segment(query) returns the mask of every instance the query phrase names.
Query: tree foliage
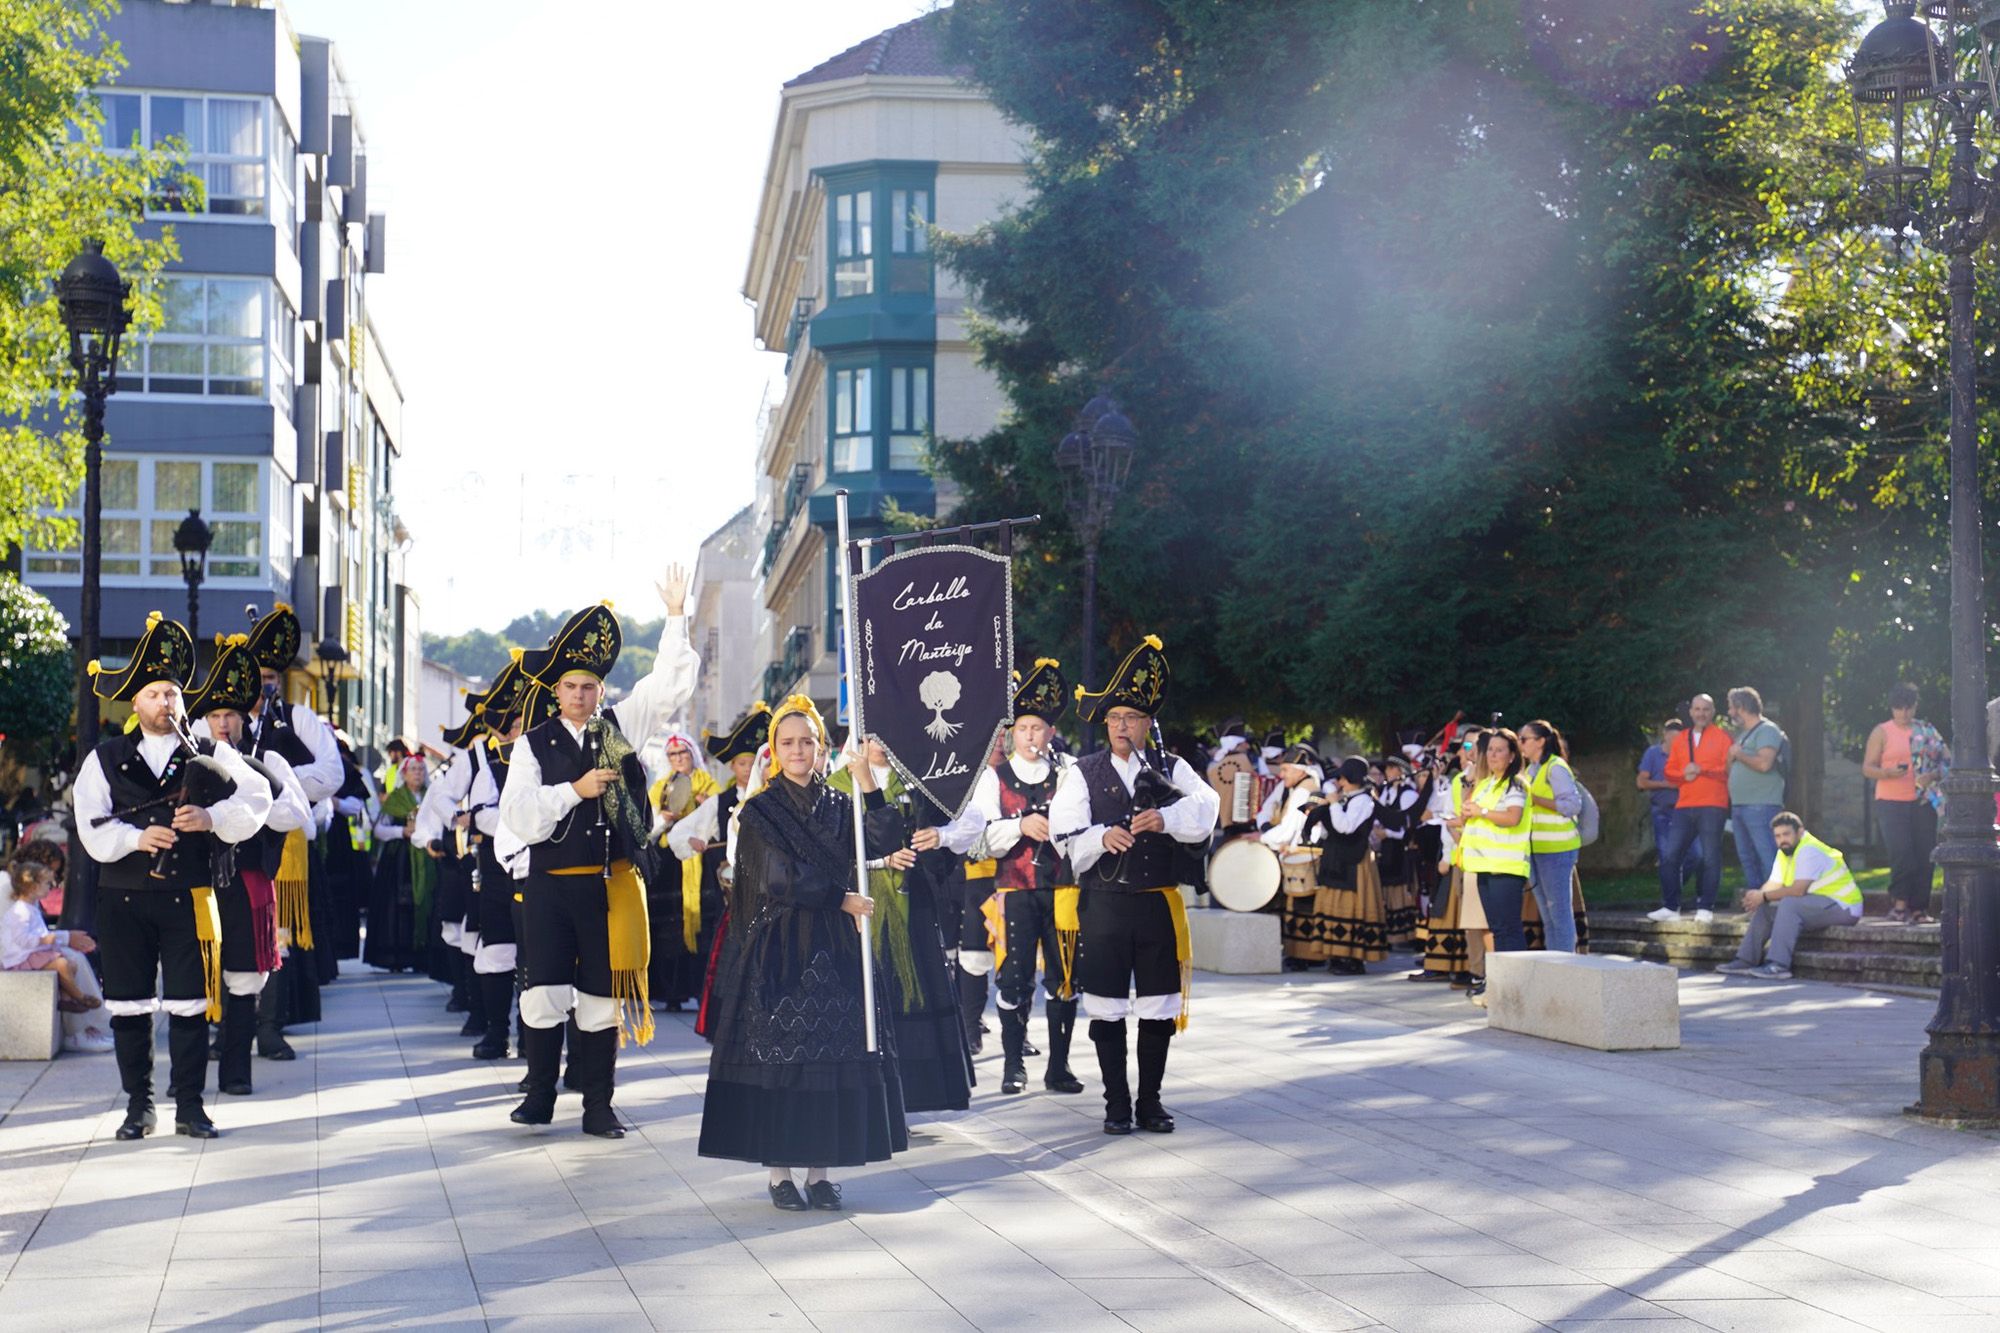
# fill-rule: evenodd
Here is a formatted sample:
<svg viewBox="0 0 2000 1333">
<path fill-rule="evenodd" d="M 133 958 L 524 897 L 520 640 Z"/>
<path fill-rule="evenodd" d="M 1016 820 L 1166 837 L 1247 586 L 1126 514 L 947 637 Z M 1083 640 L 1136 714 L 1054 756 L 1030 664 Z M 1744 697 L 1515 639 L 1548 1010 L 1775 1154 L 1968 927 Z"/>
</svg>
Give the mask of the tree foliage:
<svg viewBox="0 0 2000 1333">
<path fill-rule="evenodd" d="M 1894 251 L 1859 196 L 1851 110 L 1838 70 L 1858 33 L 1843 0 L 1300 0 L 957 0 L 951 38 L 1003 111 L 1031 131 L 1033 198 L 1012 215 L 942 246 L 981 312 L 977 340 L 1014 410 L 989 437 L 937 443 L 936 465 L 963 488 L 967 519 L 1062 510 L 1051 450 L 1086 397 L 1103 387 L 1123 400 L 1143 438 L 1131 488 L 1104 543 L 1100 604 L 1112 649 L 1154 629 L 1167 638 L 1183 705 L 1200 715 L 1360 721 L 1378 737 L 1464 709 L 1556 718 L 1587 742 L 1621 743 L 1691 693 L 1753 681 L 1775 698 L 1817 698 L 1829 671 L 1843 716 L 1873 712 L 1888 678 L 1943 671 L 1943 292 L 1936 260 Z M 1067 523 L 1052 523 L 1020 566 L 1022 631 L 1041 653 L 1073 644 L 1080 561 Z"/>
<path fill-rule="evenodd" d="M 191 206 L 200 202 L 200 182 L 180 172 L 175 147 L 136 150 L 104 143 L 103 118 L 89 92 L 113 82 L 124 63 L 116 45 L 104 40 L 103 22 L 116 9 L 113 0 L 0 0 L 0 456 L 0 550 L 24 544 L 55 546 L 74 540 L 73 522 L 44 517 L 43 507 L 59 506 L 77 489 L 81 475 L 80 405 L 72 391 L 66 340 L 54 296 L 54 281 L 90 238 L 103 241 L 105 253 L 134 284 L 134 331 L 157 326 L 161 311 L 152 284 L 178 252 L 170 229 L 143 221 L 145 201 L 154 183 L 173 177 Z"/>
<path fill-rule="evenodd" d="M 67 637 L 67 622 L 46 598 L 10 576 L 0 578 L 0 734 L 10 758 L 29 767 L 44 765 L 54 745 L 67 733 L 76 678 L 74 656 Z"/>
<path fill-rule="evenodd" d="M 515 648 L 543 648 L 567 619 L 568 615 L 539 610 L 517 617 L 498 632 L 476 629 L 449 636 L 424 634 L 424 656 L 474 678 L 490 680 Z M 624 646 L 606 683 L 617 690 L 629 690 L 639 679 L 651 671 L 657 656 L 657 645 L 665 624 L 663 617 L 643 622 L 621 612 L 619 616 Z"/>
</svg>

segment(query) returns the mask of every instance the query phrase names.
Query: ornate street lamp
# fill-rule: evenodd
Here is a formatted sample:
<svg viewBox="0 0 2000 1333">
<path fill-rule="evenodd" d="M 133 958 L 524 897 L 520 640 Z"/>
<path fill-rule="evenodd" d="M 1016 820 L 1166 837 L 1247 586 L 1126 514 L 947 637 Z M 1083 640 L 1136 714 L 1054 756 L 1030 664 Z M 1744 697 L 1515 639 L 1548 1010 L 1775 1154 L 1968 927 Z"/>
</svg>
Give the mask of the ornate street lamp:
<svg viewBox="0 0 2000 1333">
<path fill-rule="evenodd" d="M 198 622 L 198 590 L 205 579 L 207 558 L 212 544 L 212 530 L 201 517 L 199 508 L 191 510 L 178 526 L 173 537 L 173 546 L 179 556 L 183 578 L 187 587 L 188 605 L 187 628 L 198 649 L 200 641 Z"/>
<path fill-rule="evenodd" d="M 80 641 L 77 705 L 77 762 L 97 744 L 98 712 L 87 664 L 98 658 L 101 623 L 101 465 L 105 399 L 115 391 L 119 346 L 129 318 L 126 307 L 131 290 L 112 263 L 104 257 L 102 243 L 93 239 L 66 268 L 55 285 L 59 307 L 69 340 L 69 359 L 84 399 L 85 470 L 84 509 L 81 534 Z"/>
<path fill-rule="evenodd" d="M 344 666 L 350 659 L 350 652 L 337 637 L 330 633 L 315 646 L 315 655 L 321 666 L 321 679 L 323 690 L 323 714 L 330 725 L 339 726 L 343 723 L 338 717 L 339 682 L 343 678 Z"/>
<path fill-rule="evenodd" d="M 1100 539 L 1130 472 L 1137 444 L 1136 430 L 1113 398 L 1100 393 L 1083 406 L 1074 429 L 1057 444 L 1053 457 L 1063 484 L 1065 505 L 1084 548 L 1084 578 L 1082 642 L 1082 680 L 1095 686 L 1095 661 L 1097 556 Z"/>
<path fill-rule="evenodd" d="M 1946 802 L 1935 858 L 1945 872 L 1941 998 L 1920 1063 L 1920 1094 L 1910 1113 L 1943 1122 L 2000 1124 L 2000 847 L 1995 840 L 1995 777 L 1986 738 L 1985 619 L 1974 374 L 1974 257 L 1995 228 L 1996 182 L 1979 175 L 1977 133 L 2000 96 L 1993 44 L 2000 39 L 2000 0 L 1925 0 L 1889 0 L 1886 18 L 1866 35 L 1847 68 L 1866 168 L 1863 187 L 1888 191 L 1889 225 L 1899 237 L 1908 232 L 1948 258 L 1950 395 L 1951 772 L 1943 783 Z M 1941 193 L 1935 190 L 1936 164 L 1912 164 L 1904 154 L 1913 117 L 1949 130 L 1952 147 Z M 1891 138 L 1887 162 L 1871 157 L 1865 140 L 1867 112 L 1887 109 Z"/>
</svg>

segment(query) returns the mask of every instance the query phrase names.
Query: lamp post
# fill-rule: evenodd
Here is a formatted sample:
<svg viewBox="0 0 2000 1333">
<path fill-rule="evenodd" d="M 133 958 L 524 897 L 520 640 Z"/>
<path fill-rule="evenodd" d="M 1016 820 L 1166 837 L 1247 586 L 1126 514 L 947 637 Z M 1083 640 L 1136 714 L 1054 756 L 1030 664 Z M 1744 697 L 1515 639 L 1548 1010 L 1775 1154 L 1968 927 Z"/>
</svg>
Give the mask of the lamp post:
<svg viewBox="0 0 2000 1333">
<path fill-rule="evenodd" d="M 1920 19 L 1916 0 L 1888 0 L 1885 18 L 1865 36 L 1847 69 L 1861 142 L 1865 110 L 1886 109 L 1892 126 L 1888 160 L 1867 166 L 1863 184 L 1886 192 L 1892 229 L 1911 232 L 1948 259 L 1950 407 L 1951 746 L 1955 766 L 1943 783 L 1946 802 L 1935 858 L 1944 870 L 1941 997 L 1920 1062 L 1920 1092 L 1911 1114 L 1951 1123 L 2000 1123 L 2000 846 L 1995 843 L 1995 781 L 1986 736 L 1986 687 L 1980 491 L 1974 387 L 1974 258 L 2000 219 L 1988 207 L 2000 202 L 2000 184 L 1979 175 L 1977 137 L 1984 116 L 1994 113 L 1995 42 L 2000 40 L 2000 0 L 1924 0 Z M 1931 164 L 1905 161 L 1905 139 L 1911 117 L 1935 117 L 1952 141 L 1944 190 L 1935 192 Z"/>
<path fill-rule="evenodd" d="M 183 578 L 188 590 L 188 631 L 198 650 L 200 640 L 198 624 L 198 591 L 205 579 L 207 557 L 212 544 L 212 531 L 195 508 L 190 510 L 188 515 L 177 527 L 173 537 L 173 546 L 179 556 Z"/>
<path fill-rule="evenodd" d="M 1113 398 L 1101 393 L 1090 400 L 1080 412 L 1074 428 L 1057 445 L 1053 456 L 1063 483 L 1065 505 L 1083 545 L 1084 573 L 1082 642 L 1082 680 L 1088 685 L 1095 685 L 1096 595 L 1098 543 L 1129 474 L 1137 442 L 1135 429 Z"/>
<path fill-rule="evenodd" d="M 125 306 L 131 290 L 112 263 L 104 257 L 102 243 L 92 239 L 63 272 L 56 285 L 58 303 L 69 341 L 69 361 L 84 399 L 85 477 L 83 518 L 81 528 L 81 578 L 79 608 L 79 673 L 77 691 L 77 759 L 79 763 L 97 745 L 98 711 L 88 664 L 98 658 L 101 626 L 101 473 L 105 399 L 115 391 L 119 345 L 129 317 Z"/>
<path fill-rule="evenodd" d="M 324 714 L 329 725 L 341 726 L 337 713 L 339 674 L 350 657 L 349 651 L 337 638 L 329 634 L 316 645 L 315 654 L 321 665 L 321 679 L 324 690 Z"/>
</svg>

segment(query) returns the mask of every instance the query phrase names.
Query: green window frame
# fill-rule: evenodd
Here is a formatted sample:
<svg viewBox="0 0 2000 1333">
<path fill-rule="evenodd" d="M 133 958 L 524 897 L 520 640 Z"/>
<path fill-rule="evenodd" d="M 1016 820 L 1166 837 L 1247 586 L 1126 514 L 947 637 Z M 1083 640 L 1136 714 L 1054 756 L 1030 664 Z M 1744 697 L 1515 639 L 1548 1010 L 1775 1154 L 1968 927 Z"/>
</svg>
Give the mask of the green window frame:
<svg viewBox="0 0 2000 1333">
<path fill-rule="evenodd" d="M 892 188 L 886 192 L 889 210 L 888 229 L 891 245 L 888 265 L 887 290 L 889 295 L 928 295 L 932 292 L 934 265 L 929 243 L 929 227 L 934 223 L 933 192 L 930 188 Z"/>
<path fill-rule="evenodd" d="M 868 472 L 875 469 L 875 367 L 869 363 L 828 366 L 827 379 L 829 390 L 829 470 L 834 473 Z"/>
<path fill-rule="evenodd" d="M 874 269 L 876 221 L 875 216 L 875 191 L 868 189 L 834 193 L 829 202 L 829 246 L 830 266 L 829 289 L 834 300 L 871 295 L 875 289 Z"/>
<path fill-rule="evenodd" d="M 887 467 L 891 470 L 917 471 L 924 469 L 931 430 L 933 402 L 932 364 L 927 362 L 891 365 L 887 373 L 889 399 L 888 412 Z"/>
</svg>

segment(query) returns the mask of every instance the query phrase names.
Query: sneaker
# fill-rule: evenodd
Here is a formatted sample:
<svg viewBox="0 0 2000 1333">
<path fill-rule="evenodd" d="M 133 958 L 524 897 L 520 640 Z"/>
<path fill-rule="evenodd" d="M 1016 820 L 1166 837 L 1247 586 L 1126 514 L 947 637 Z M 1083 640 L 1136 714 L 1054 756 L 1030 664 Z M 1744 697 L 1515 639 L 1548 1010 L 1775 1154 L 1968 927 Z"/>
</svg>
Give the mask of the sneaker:
<svg viewBox="0 0 2000 1333">
<path fill-rule="evenodd" d="M 1677 909 L 1662 907 L 1647 914 L 1648 919 L 1657 922 L 1667 922 L 1678 921 L 1682 919 L 1682 913 Z"/>
<path fill-rule="evenodd" d="M 97 1054 L 110 1053 L 114 1048 L 114 1040 L 108 1032 L 93 1027 L 65 1037 L 63 1047 L 66 1052 L 85 1054 Z"/>
<path fill-rule="evenodd" d="M 1764 980 L 1791 980 L 1793 976 L 1791 969 L 1772 963 L 1766 963 L 1750 971 L 1748 975 Z"/>
<path fill-rule="evenodd" d="M 1730 975 L 1739 975 L 1753 973 L 1759 968 L 1759 964 L 1744 961 L 1739 958 L 1733 958 L 1718 965 L 1714 970 L 1719 973 Z"/>
<path fill-rule="evenodd" d="M 1695 914 L 1694 920 L 1699 924 L 1709 924 L 1713 922 L 1714 918 L 1714 912 L 1708 909 L 1698 909 Z"/>
<path fill-rule="evenodd" d="M 1475 1005 L 1483 1009 L 1487 1008 L 1487 1002 L 1485 996 L 1485 984 L 1483 980 L 1473 984 L 1468 993 L 1467 998 Z"/>
</svg>

